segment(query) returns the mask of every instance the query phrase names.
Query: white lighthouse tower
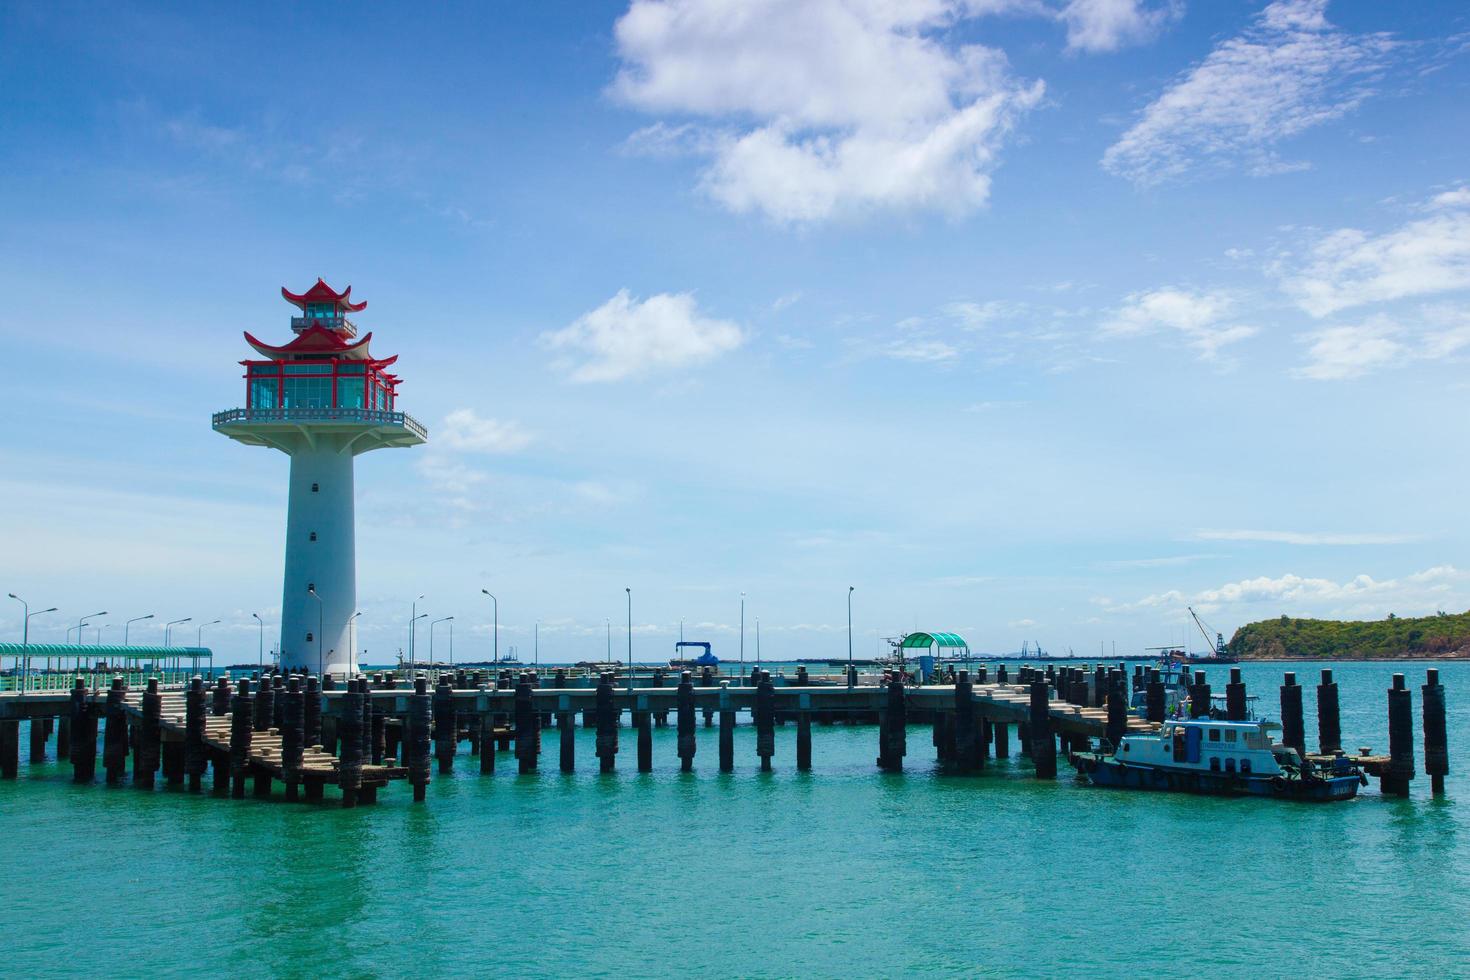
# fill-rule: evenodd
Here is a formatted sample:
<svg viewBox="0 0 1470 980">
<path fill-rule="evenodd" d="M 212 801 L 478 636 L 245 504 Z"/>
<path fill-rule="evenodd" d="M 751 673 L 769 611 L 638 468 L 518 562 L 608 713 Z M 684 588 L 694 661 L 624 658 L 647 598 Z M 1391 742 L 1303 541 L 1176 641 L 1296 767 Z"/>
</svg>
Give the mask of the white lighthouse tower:
<svg viewBox="0 0 1470 980">
<path fill-rule="evenodd" d="M 375 358 L 370 352 L 371 332 L 357 340 L 356 328 L 346 315 L 364 310 L 367 302 L 351 303 L 351 286 L 339 294 L 320 279 L 302 295 L 281 288 L 283 297 L 301 310 L 290 322 L 296 337 L 282 347 L 267 345 L 246 332 L 244 338 L 262 359 L 246 361 L 246 407 L 214 414 L 213 428 L 241 443 L 278 449 L 291 457 L 280 644 L 282 666 L 332 673 L 354 672 L 359 668 L 350 627 L 356 606 L 354 494 L 354 456 L 378 448 L 415 446 L 427 440 L 427 430 L 414 419 L 396 409 L 397 377 L 386 371 L 398 358 Z"/>
</svg>

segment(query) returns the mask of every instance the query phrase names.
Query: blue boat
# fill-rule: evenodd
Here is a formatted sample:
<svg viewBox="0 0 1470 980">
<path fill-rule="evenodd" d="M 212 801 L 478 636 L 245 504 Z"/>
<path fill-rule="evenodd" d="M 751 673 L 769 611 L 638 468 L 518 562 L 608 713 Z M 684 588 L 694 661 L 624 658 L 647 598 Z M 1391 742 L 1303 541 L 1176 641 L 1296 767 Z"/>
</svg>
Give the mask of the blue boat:
<svg viewBox="0 0 1470 980">
<path fill-rule="evenodd" d="M 1071 763 L 1096 786 L 1183 792 L 1216 795 L 1250 795 L 1319 802 L 1351 799 L 1368 780 L 1353 762 L 1340 754 L 1325 763 L 1305 759 L 1292 747 L 1272 742 L 1265 721 L 1237 722 L 1198 718 L 1165 721 L 1157 732 L 1124 735 L 1113 752 L 1072 752 Z"/>
</svg>

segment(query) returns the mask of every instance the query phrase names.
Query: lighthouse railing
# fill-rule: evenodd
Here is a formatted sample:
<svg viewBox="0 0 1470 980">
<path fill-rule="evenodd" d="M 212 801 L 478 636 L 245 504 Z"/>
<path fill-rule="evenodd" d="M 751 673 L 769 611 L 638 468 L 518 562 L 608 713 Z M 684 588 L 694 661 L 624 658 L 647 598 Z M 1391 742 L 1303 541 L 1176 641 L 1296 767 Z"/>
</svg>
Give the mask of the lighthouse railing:
<svg viewBox="0 0 1470 980">
<path fill-rule="evenodd" d="M 361 408 L 298 407 L 294 408 L 238 408 L 215 413 L 211 419 L 214 428 L 237 423 L 255 423 L 342 422 L 346 423 L 401 426 L 426 439 L 428 430 L 408 413 Z"/>
</svg>

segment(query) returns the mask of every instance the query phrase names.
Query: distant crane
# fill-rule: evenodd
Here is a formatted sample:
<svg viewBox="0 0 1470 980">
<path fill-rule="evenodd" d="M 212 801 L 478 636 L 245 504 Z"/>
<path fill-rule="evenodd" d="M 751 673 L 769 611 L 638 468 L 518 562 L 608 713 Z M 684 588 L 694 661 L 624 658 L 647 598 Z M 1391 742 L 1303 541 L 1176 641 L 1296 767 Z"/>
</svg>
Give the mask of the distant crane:
<svg viewBox="0 0 1470 980">
<path fill-rule="evenodd" d="M 1190 614 L 1206 640 L 1207 644 L 1212 644 L 1215 656 L 1222 658 L 1226 656 L 1226 646 L 1222 633 L 1216 632 L 1213 643 L 1211 643 L 1210 631 L 1191 607 L 1187 607 Z"/>
</svg>

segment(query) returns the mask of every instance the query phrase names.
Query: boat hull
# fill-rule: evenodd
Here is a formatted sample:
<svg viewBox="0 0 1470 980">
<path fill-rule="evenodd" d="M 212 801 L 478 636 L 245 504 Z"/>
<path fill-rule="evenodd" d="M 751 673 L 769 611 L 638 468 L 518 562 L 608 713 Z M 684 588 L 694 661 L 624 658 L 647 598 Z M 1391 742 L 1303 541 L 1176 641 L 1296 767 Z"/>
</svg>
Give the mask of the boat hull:
<svg viewBox="0 0 1470 980">
<path fill-rule="evenodd" d="M 1356 796 L 1360 781 L 1358 775 L 1329 775 L 1306 780 L 1166 767 L 1142 766 L 1119 763 L 1110 757 L 1079 753 L 1073 755 L 1072 762 L 1095 785 L 1103 787 L 1235 796 L 1248 795 L 1316 802 L 1328 802 L 1350 799 Z"/>
</svg>

